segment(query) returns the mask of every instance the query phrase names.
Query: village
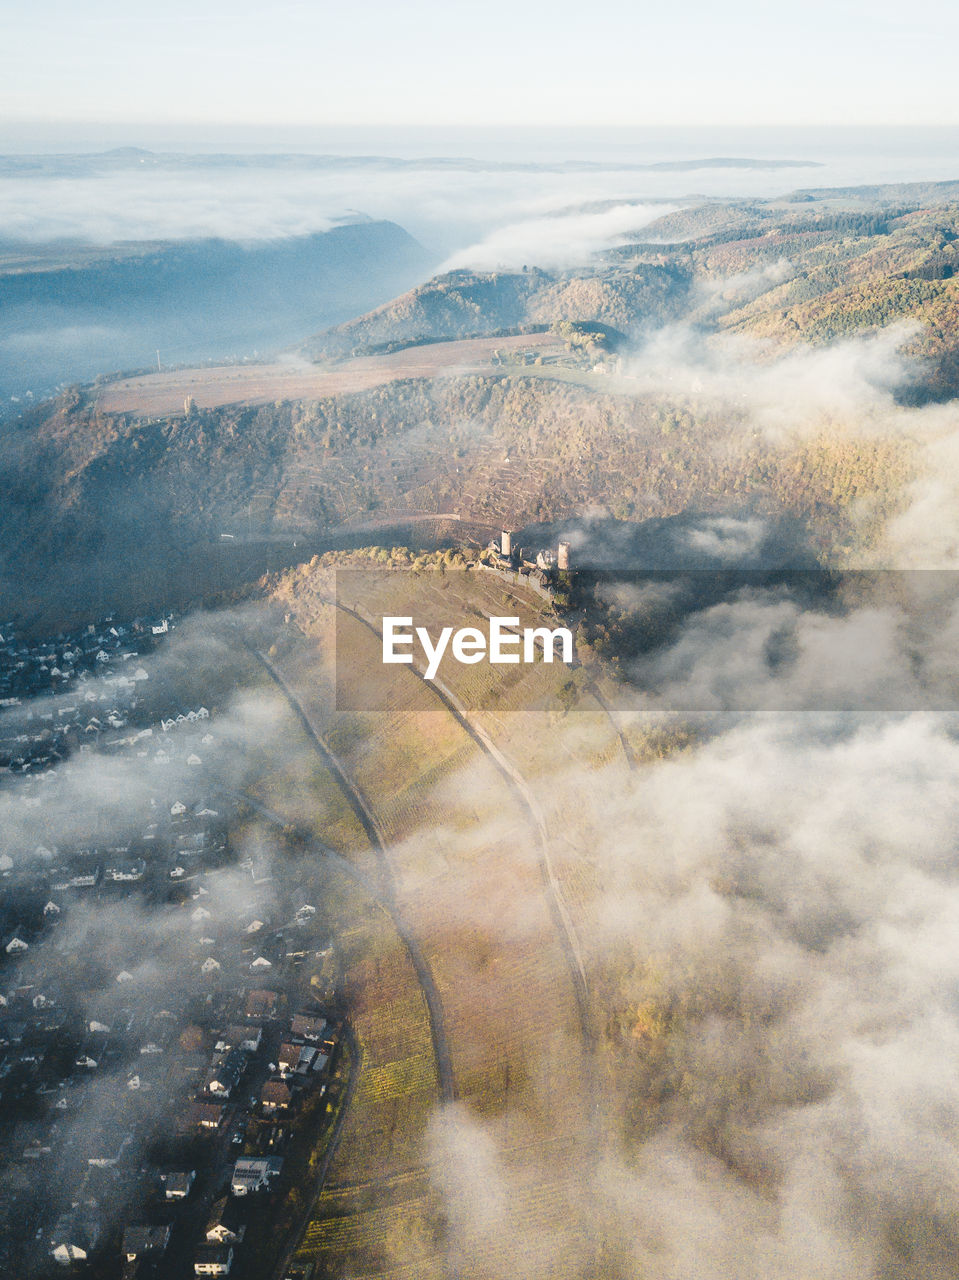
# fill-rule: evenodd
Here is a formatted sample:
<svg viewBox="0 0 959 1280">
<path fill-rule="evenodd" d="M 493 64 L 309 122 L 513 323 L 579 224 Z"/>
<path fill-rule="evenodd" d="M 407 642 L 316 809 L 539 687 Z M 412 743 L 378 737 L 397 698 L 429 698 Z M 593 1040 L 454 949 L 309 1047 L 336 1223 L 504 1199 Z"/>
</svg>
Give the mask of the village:
<svg viewBox="0 0 959 1280">
<path fill-rule="evenodd" d="M 275 882 L 268 857 L 233 845 L 243 800 L 217 778 L 217 714 L 202 704 L 181 706 L 174 690 L 151 685 L 150 656 L 177 627 L 174 616 L 124 622 L 110 618 L 38 643 L 0 624 L 0 801 L 6 813 L 40 820 L 61 802 L 66 768 L 106 765 L 147 782 L 134 791 L 133 833 L 23 846 L 18 823 L 0 830 L 0 1276 L 76 1275 L 119 1279 L 260 1274 L 272 1242 L 270 1216 L 337 1109 L 343 1013 L 336 989 L 334 952 L 308 881 Z"/>
</svg>

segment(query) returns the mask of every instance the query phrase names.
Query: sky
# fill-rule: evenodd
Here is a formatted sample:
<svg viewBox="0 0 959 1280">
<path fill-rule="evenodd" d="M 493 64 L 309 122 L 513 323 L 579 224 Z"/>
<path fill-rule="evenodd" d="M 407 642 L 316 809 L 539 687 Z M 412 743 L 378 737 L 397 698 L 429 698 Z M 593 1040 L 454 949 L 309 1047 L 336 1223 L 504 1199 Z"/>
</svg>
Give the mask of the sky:
<svg viewBox="0 0 959 1280">
<path fill-rule="evenodd" d="M 787 6 L 747 0 L 716 6 L 693 0 L 679 6 L 638 0 L 609 0 L 600 7 L 558 0 L 548 6 L 531 0 L 487 0 L 481 5 L 455 6 L 435 0 L 367 0 L 352 4 L 283 0 L 270 7 L 247 0 L 169 0 L 164 5 L 137 0 L 42 0 L 28 8 L 18 0 L 0 0 L 0 118 L 7 122 L 74 121 L 286 125 L 696 125 L 924 125 L 959 124 L 959 100 L 952 90 L 959 11 L 937 0 L 902 3 L 811 0 Z"/>
</svg>

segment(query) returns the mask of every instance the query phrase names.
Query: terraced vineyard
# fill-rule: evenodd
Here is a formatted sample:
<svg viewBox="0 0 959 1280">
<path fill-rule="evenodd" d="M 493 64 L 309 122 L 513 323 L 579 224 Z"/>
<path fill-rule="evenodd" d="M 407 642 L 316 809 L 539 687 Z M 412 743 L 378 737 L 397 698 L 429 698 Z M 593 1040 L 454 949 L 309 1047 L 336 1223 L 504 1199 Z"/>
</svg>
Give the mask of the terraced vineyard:
<svg viewBox="0 0 959 1280">
<path fill-rule="evenodd" d="M 361 1052 L 358 1086 L 328 1182 L 332 1187 L 372 1176 L 389 1177 L 417 1168 L 422 1160 L 422 1132 L 439 1092 L 427 1009 L 415 975 L 402 946 L 380 912 L 368 917 L 366 930 L 352 936 L 345 959 L 348 990 L 353 994 L 351 1015 Z"/>
<path fill-rule="evenodd" d="M 338 878 L 334 903 L 335 916 L 345 925 L 336 935 L 359 1053 L 357 1085 L 322 1195 L 313 1207 L 310 1223 L 297 1251 L 299 1259 L 320 1262 L 322 1275 L 387 1275 L 399 1256 L 423 1276 L 442 1275 L 442 1249 L 437 1237 L 435 1211 L 425 1191 L 424 1146 L 426 1130 L 440 1093 L 428 1010 L 420 982 L 409 955 L 387 912 L 355 881 Z"/>
<path fill-rule="evenodd" d="M 519 1188 L 510 1209 L 525 1230 L 558 1239 L 566 1232 L 574 1255 L 585 1258 L 588 1229 L 570 1207 L 584 1191 L 575 1168 L 553 1185 L 537 1184 L 533 1154 L 545 1143 L 561 1141 L 580 1152 L 590 1125 L 589 1087 L 575 987 L 543 878 L 540 829 L 500 762 L 419 677 L 407 668 L 388 668 L 389 697 L 380 711 L 340 711 L 332 703 L 329 680 L 311 676 L 315 665 L 329 673 L 334 640 L 341 654 L 339 695 L 383 677 L 379 639 L 359 617 L 331 615 L 329 575 L 320 563 L 278 583 L 277 595 L 310 638 L 282 645 L 277 659 L 304 709 L 318 726 L 381 831 L 396 910 L 415 938 L 442 999 L 444 1023 L 458 1095 L 470 1113 L 495 1125 L 503 1140 L 504 1175 Z M 341 1142 L 297 1256 L 317 1261 L 328 1275 L 439 1275 L 460 1267 L 441 1228 L 443 1169 L 429 1140 L 438 1091 L 426 1008 L 409 981 L 409 967 L 381 908 L 377 926 L 367 907 L 360 926 L 351 905 L 349 926 L 341 934 L 362 1059 L 359 1082 Z M 529 767 L 545 799 L 549 795 L 551 770 L 550 718 L 561 714 L 555 693 L 571 674 L 563 665 L 536 664 L 513 671 L 496 698 L 490 675 L 468 666 L 455 671 L 456 696 L 496 708 L 480 713 L 489 734 L 504 743 L 520 770 Z M 452 609 L 463 622 L 508 613 L 530 625 L 543 623 L 542 602 L 494 574 L 422 574 L 414 609 L 428 620 Z M 374 613 L 397 607 L 401 575 L 372 574 L 350 581 L 351 603 Z M 612 724 L 597 703 L 587 714 L 601 760 L 619 748 Z M 501 1265 L 503 1244 L 491 1239 L 474 1249 L 475 1275 L 487 1275 Z M 586 908 L 590 891 L 583 868 L 565 851 L 558 865 L 573 869 L 570 886 Z M 533 702 L 552 708 L 534 713 L 512 710 Z M 370 870 L 370 854 L 357 850 L 358 865 Z"/>
<path fill-rule="evenodd" d="M 325 1194 L 318 1203 L 322 1215 L 307 1231 L 300 1257 L 318 1262 L 320 1275 L 334 1274 L 344 1258 L 350 1258 L 350 1276 L 356 1280 L 373 1275 L 384 1278 L 422 1277 L 426 1280 L 444 1280 L 447 1272 L 431 1220 L 430 1205 L 427 1198 L 403 1200 L 397 1203 L 335 1216 L 329 1213 L 329 1202 Z M 384 1258 L 409 1258 L 398 1266 L 384 1264 Z"/>
<path fill-rule="evenodd" d="M 592 812 L 591 776 L 673 748 L 660 729 L 609 709 L 615 694 L 595 668 L 572 671 L 559 661 L 500 669 L 451 664 L 436 687 L 407 666 L 384 668 L 375 621 L 386 613 L 413 614 L 432 630 L 453 620 L 482 627 L 490 616 L 518 616 L 521 626 L 555 624 L 543 599 L 499 574 L 481 572 L 353 573 L 344 588 L 348 609 L 334 607 L 332 566 L 351 557 L 320 559 L 277 580 L 273 592 L 288 618 L 275 637 L 270 660 L 287 690 L 292 772 L 280 765 L 270 804 L 293 816 L 316 808 L 309 828 L 321 842 L 342 852 L 358 878 L 332 871 L 329 901 L 358 1048 L 359 1074 L 340 1140 L 296 1255 L 328 1277 L 500 1276 L 510 1263 L 510 1239 L 541 1242 L 544 1276 L 593 1278 L 598 1262 L 592 1193 L 600 1119 L 588 990 L 590 955 L 577 938 L 589 936 L 601 887 L 591 845 L 602 829 L 602 809 Z M 497 1231 L 457 1221 L 454 1206 L 463 1202 L 460 1159 L 443 1149 L 442 1125 L 474 1122 L 496 1137 Z M 432 998 L 437 1003 L 457 1108 L 446 1108 Z M 339 778 L 328 769 L 306 723 L 335 757 Z M 362 798 L 367 830 L 344 795 Z M 586 1009 L 577 988 L 577 963 L 586 982 Z M 348 709 L 361 693 L 374 709 Z M 483 1213 L 485 1190 L 469 1191 Z"/>
</svg>

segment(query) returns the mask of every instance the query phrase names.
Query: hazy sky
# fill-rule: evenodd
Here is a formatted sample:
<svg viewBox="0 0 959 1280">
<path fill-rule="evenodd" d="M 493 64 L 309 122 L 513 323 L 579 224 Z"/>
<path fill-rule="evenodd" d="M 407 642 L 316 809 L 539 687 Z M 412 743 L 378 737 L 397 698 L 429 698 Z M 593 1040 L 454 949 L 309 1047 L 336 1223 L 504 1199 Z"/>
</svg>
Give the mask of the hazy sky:
<svg viewBox="0 0 959 1280">
<path fill-rule="evenodd" d="M 272 6 L 247 0 L 35 0 L 0 0 L 0 117 L 11 120 L 345 124 L 947 124 L 959 123 L 959 99 L 952 88 L 959 13 L 954 5 L 930 0 L 910 3 L 809 0 L 786 5 L 760 0 L 737 0 L 721 5 L 610 0 L 599 6 L 566 0 L 488 0 L 469 7 L 439 0 L 371 0 L 335 4 L 322 0 L 280 0 Z"/>
</svg>

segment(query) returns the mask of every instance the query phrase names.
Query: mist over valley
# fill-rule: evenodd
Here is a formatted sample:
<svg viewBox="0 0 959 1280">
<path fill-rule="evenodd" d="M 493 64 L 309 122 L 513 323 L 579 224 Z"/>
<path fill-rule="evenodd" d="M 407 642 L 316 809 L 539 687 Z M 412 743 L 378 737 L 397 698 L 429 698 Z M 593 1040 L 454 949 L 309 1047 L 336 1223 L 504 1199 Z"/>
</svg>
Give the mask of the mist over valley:
<svg viewBox="0 0 959 1280">
<path fill-rule="evenodd" d="M 959 182 L 941 136 L 874 149 L 834 138 L 726 133 L 730 146 L 593 136 L 560 154 L 555 137 L 438 154 L 396 142 L 320 154 L 159 151 L 12 153 L 0 160 L 0 1099 L 0 1275 L 97 1279 L 232 1273 L 248 1280 L 472 1276 L 480 1280 L 793 1280 L 946 1280 L 959 1275 L 955 962 L 957 887 L 956 561 L 959 554 Z M 426 627 L 570 628 L 570 662 L 383 667 L 383 619 L 403 615 Z"/>
</svg>

